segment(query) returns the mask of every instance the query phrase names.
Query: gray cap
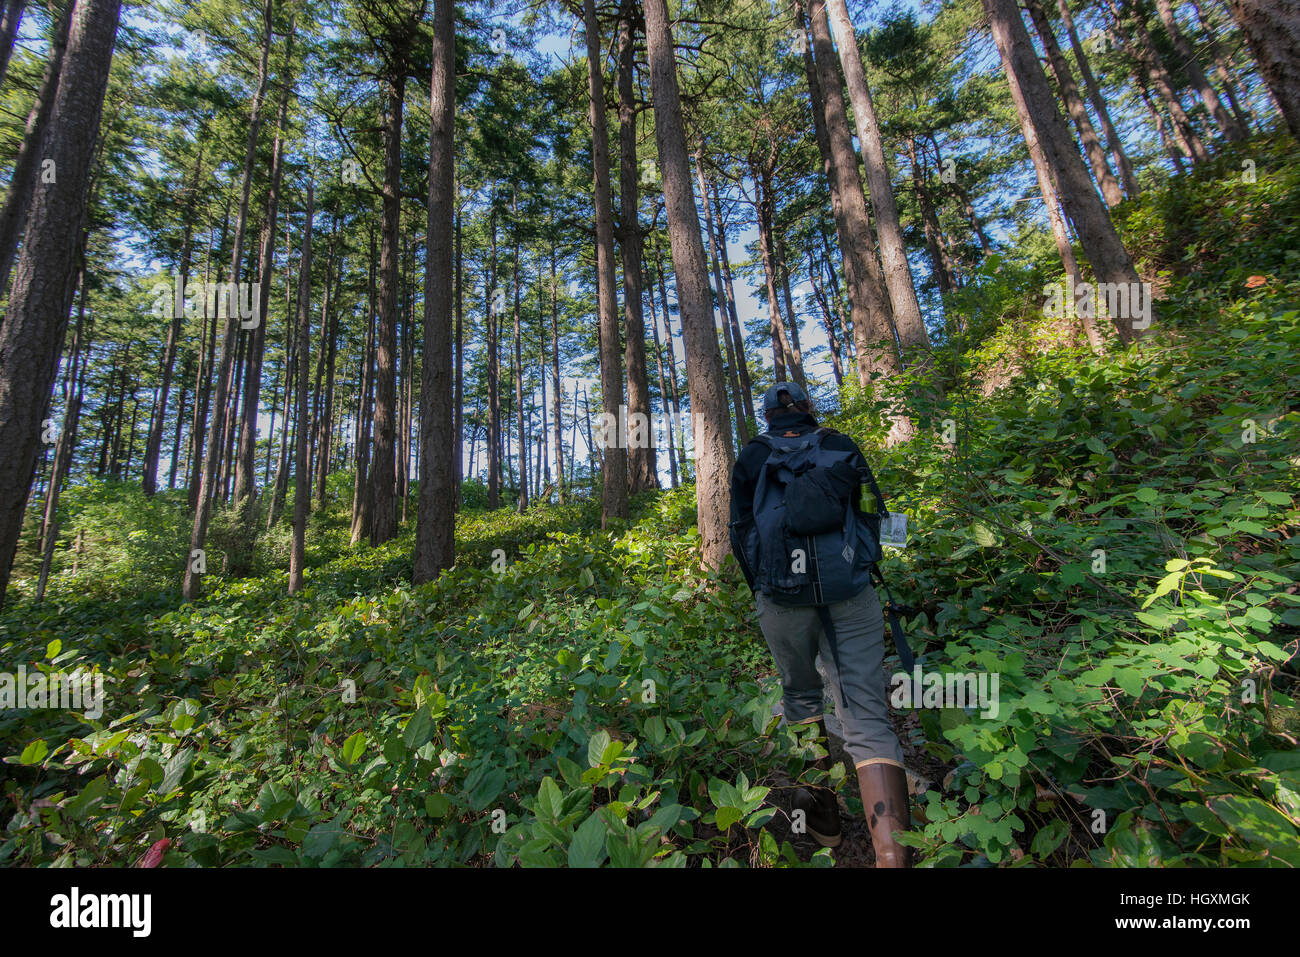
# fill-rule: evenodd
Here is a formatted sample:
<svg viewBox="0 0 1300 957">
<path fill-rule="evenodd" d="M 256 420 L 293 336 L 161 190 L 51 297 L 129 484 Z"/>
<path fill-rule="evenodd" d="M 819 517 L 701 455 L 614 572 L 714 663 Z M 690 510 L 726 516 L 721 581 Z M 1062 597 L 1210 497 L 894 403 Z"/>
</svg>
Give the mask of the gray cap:
<svg viewBox="0 0 1300 957">
<path fill-rule="evenodd" d="M 772 411 L 781 409 L 785 405 L 807 400 L 807 394 L 796 384 L 784 382 L 779 382 L 767 390 L 764 394 L 763 401 L 765 411 Z M 787 393 L 788 401 L 783 402 L 780 397 L 782 393 Z"/>
</svg>

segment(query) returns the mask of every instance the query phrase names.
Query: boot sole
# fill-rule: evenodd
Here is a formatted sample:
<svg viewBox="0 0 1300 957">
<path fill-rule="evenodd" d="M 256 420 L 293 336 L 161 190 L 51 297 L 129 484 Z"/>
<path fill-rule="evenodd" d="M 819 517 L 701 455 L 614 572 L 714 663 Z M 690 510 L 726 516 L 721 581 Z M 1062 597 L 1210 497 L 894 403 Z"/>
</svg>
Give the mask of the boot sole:
<svg viewBox="0 0 1300 957">
<path fill-rule="evenodd" d="M 814 839 L 818 843 L 823 847 L 830 848 L 838 847 L 842 841 L 842 834 L 824 835 L 809 827 L 808 832 Z"/>
</svg>

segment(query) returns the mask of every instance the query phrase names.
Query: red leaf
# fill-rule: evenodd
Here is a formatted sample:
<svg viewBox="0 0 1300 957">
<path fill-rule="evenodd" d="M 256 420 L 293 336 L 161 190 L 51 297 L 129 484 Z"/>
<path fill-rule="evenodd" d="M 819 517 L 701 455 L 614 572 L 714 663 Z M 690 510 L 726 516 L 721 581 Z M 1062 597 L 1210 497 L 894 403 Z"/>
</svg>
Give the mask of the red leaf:
<svg viewBox="0 0 1300 957">
<path fill-rule="evenodd" d="M 155 842 L 137 863 L 136 866 L 142 868 L 155 868 L 160 866 L 165 852 L 171 844 L 171 840 L 166 837 Z"/>
</svg>

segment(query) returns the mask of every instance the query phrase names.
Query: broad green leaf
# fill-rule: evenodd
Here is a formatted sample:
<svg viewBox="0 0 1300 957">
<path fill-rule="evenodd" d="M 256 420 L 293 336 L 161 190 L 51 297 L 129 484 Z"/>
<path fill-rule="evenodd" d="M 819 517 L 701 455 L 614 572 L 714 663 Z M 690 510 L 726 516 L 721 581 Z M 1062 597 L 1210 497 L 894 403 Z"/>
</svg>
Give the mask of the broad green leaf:
<svg viewBox="0 0 1300 957">
<path fill-rule="evenodd" d="M 609 746 L 611 741 L 609 733 L 603 729 L 595 732 L 589 740 L 587 753 L 590 768 L 600 766 L 602 757 Z"/>
<path fill-rule="evenodd" d="M 595 811 L 577 829 L 568 849 L 568 865 L 573 868 L 598 868 L 607 856 L 606 841 L 607 828 L 599 812 Z"/>
</svg>

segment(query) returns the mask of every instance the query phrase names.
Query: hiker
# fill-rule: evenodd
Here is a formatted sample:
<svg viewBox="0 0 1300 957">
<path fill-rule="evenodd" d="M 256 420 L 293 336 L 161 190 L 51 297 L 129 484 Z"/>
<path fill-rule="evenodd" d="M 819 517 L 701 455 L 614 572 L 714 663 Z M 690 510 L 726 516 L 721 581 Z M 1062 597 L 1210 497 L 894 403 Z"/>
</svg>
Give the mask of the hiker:
<svg viewBox="0 0 1300 957">
<path fill-rule="evenodd" d="M 861 482 L 865 478 L 876 499 L 877 514 L 888 514 L 863 455 L 851 438 L 817 424 L 810 401 L 798 385 L 781 382 L 769 388 L 762 398 L 768 431 L 747 443 L 734 465 L 731 490 L 731 546 L 755 598 L 758 620 L 782 681 L 785 720 L 791 724 L 816 723 L 822 740 L 827 735 L 823 714 L 823 682 L 817 666 L 819 651 L 842 728 L 847 753 L 854 762 L 878 867 L 910 867 L 909 850 L 895 841 L 894 832 L 909 830 L 908 790 L 901 746 L 890 721 L 883 668 L 885 617 L 871 579 L 880 556 L 879 529 L 861 508 Z M 793 807 L 804 812 L 808 832 L 824 847 L 837 847 L 842 839 L 838 800 L 833 788 L 804 786 L 796 790 Z M 911 657 L 898 626 L 894 633 L 907 668 Z M 829 753 L 813 765 L 821 771 L 831 768 Z"/>
</svg>

